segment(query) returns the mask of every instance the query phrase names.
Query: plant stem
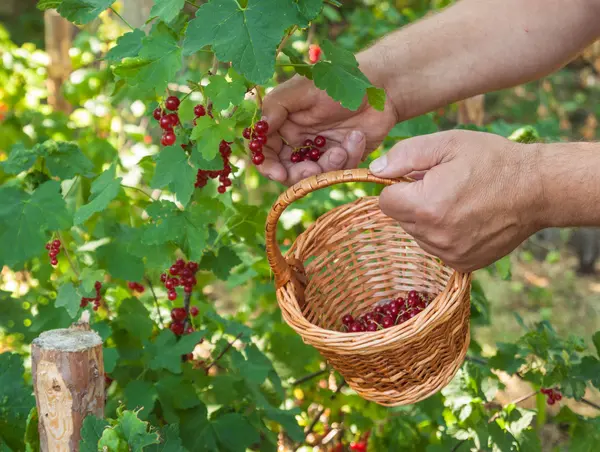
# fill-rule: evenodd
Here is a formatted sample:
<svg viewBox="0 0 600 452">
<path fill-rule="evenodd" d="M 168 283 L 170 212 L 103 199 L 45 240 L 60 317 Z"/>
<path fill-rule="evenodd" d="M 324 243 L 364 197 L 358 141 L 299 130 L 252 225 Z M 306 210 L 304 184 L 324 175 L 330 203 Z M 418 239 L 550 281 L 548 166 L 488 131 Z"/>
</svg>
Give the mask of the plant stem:
<svg viewBox="0 0 600 452">
<path fill-rule="evenodd" d="M 184 334 L 187 329 L 189 325 L 190 316 L 189 315 L 190 306 L 191 298 L 191 293 L 184 292 L 184 306 L 186 314 L 186 316 L 184 322 Z"/>
<path fill-rule="evenodd" d="M 304 383 L 312 379 L 322 375 L 328 372 L 330 370 L 326 368 L 327 369 L 320 370 L 307 375 L 298 379 L 292 383 L 292 386 L 296 386 Z"/>
<path fill-rule="evenodd" d="M 305 63 L 299 63 L 295 64 L 291 63 L 283 63 L 279 64 L 276 64 L 277 67 L 307 67 L 312 66 L 312 65 Z"/>
<path fill-rule="evenodd" d="M 513 401 L 510 402 L 503 407 L 504 408 L 509 405 L 513 404 L 517 404 L 532 397 L 536 395 L 538 391 L 533 391 L 530 393 L 525 395 L 518 398 Z M 488 420 L 488 424 L 494 421 L 498 418 L 501 413 L 501 410 L 497 412 Z"/>
<path fill-rule="evenodd" d="M 283 38 L 278 47 L 276 53 L 276 60 L 277 58 L 277 57 L 284 47 L 291 35 L 297 30 L 297 26 L 295 24 L 291 29 L 289 33 Z"/>
<path fill-rule="evenodd" d="M 121 186 L 124 188 L 126 188 L 136 190 L 140 192 L 146 196 L 150 199 L 153 199 L 152 196 L 147 193 L 141 189 L 137 187 L 125 185 L 122 184 Z"/>
<path fill-rule="evenodd" d="M 600 410 L 600 405 L 597 404 L 582 397 L 581 402 L 596 409 Z"/>
<path fill-rule="evenodd" d="M 461 446 L 467 441 L 465 440 L 463 440 L 461 441 L 455 445 L 451 451 L 452 452 L 456 452 L 460 447 Z"/>
<path fill-rule="evenodd" d="M 320 418 L 323 414 L 326 408 L 323 406 L 319 411 L 307 429 L 305 433 L 305 438 L 311 433 L 318 422 Z M 338 387 L 334 393 L 330 396 L 329 400 L 334 400 L 341 391 L 346 385 L 346 381 L 343 381 Z"/>
<path fill-rule="evenodd" d="M 155 302 L 157 314 L 161 325 L 164 329 L 164 322 L 161 315 L 159 303 L 151 281 L 146 275 L 145 280 L 153 296 Z"/>
<path fill-rule="evenodd" d="M 112 7 L 110 7 L 110 10 L 118 17 L 122 20 L 124 24 L 128 26 L 131 30 L 136 30 Z"/>
<path fill-rule="evenodd" d="M 195 7 L 196 9 L 200 9 L 199 8 L 196 4 L 189 0 L 185 0 L 185 3 L 189 4 L 191 6 Z"/>
<path fill-rule="evenodd" d="M 206 367 L 205 371 L 208 376 L 208 374 L 210 369 L 232 348 L 234 344 L 243 334 L 244 333 L 239 333 L 235 338 L 234 340 L 228 343 L 228 344 L 223 350 L 217 357 L 216 359 L 212 361 L 210 365 Z"/>
<path fill-rule="evenodd" d="M 79 268 L 75 265 L 73 260 L 72 260 L 64 241 L 63 237 L 62 237 L 60 232 L 55 233 L 60 241 L 61 241 L 63 250 L 64 250 L 65 255 L 71 268 L 79 280 L 80 276 Z"/>
</svg>

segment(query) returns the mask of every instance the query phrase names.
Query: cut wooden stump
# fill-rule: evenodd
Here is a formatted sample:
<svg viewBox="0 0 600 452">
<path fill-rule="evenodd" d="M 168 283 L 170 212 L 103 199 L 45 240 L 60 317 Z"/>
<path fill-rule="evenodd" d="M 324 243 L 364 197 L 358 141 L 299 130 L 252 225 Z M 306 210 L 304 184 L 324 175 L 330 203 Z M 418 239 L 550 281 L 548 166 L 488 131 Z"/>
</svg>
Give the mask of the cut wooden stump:
<svg viewBox="0 0 600 452">
<path fill-rule="evenodd" d="M 89 324 L 82 322 L 65 329 L 52 330 L 42 333 L 32 344 L 32 365 L 33 383 L 39 420 L 40 450 L 44 452 L 63 452 L 79 451 L 80 431 L 84 419 L 89 414 L 102 418 L 104 414 L 105 395 L 104 390 L 104 372 L 102 350 L 102 341 L 98 334 L 89 330 Z"/>
</svg>

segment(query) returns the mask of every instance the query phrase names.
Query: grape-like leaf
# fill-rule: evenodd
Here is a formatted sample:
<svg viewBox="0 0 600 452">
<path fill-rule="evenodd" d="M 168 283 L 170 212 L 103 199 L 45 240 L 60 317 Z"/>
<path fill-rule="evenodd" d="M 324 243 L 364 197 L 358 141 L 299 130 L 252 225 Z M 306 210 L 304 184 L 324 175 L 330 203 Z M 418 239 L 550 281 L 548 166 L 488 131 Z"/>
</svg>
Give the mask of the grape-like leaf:
<svg viewBox="0 0 600 452">
<path fill-rule="evenodd" d="M 150 368 L 154 370 L 165 369 L 176 374 L 181 373 L 181 356 L 191 352 L 203 336 L 202 332 L 196 332 L 183 336 L 177 341 L 176 336 L 170 330 L 166 329 L 161 332 L 153 343 L 147 343 L 145 349 L 151 358 L 150 361 Z"/>
<path fill-rule="evenodd" d="M 198 119 L 196 125 L 192 131 L 191 138 L 197 142 L 196 147 L 192 151 L 192 161 L 195 165 L 199 163 L 199 158 L 195 153 L 201 153 L 204 159 L 211 160 L 217 155 L 220 143 L 223 140 L 230 142 L 234 140 L 235 136 L 234 128 L 235 126 L 235 120 L 226 118 L 221 118 L 218 123 L 207 115 Z"/>
<path fill-rule="evenodd" d="M 420 116 L 399 123 L 393 127 L 388 136 L 395 140 L 403 139 L 411 137 L 433 133 L 438 131 L 439 129 L 431 114 L 428 114 Z"/>
<path fill-rule="evenodd" d="M 115 62 L 127 57 L 137 57 L 142 48 L 144 39 L 146 35 L 141 29 L 136 29 L 126 33 L 117 39 L 116 46 L 110 49 L 104 58 L 108 61 Z"/>
<path fill-rule="evenodd" d="M 178 418 L 177 411 L 192 408 L 203 404 L 197 394 L 194 385 L 191 381 L 184 379 L 182 375 L 165 374 L 155 385 L 158 396 L 165 419 L 169 422 L 176 422 Z"/>
<path fill-rule="evenodd" d="M 26 428 L 24 440 L 25 440 L 25 452 L 33 452 L 41 450 L 40 445 L 39 431 L 38 430 L 39 419 L 36 406 L 30 410 L 26 424 Z"/>
<path fill-rule="evenodd" d="M 158 436 L 155 432 L 148 432 L 148 423 L 143 421 L 138 418 L 135 412 L 131 411 L 126 411 L 119 417 L 117 426 L 115 428 L 121 432 L 128 445 L 131 452 L 140 452 L 144 450 L 144 447 L 159 443 Z"/>
<path fill-rule="evenodd" d="M 78 25 L 82 25 L 90 22 L 99 16 L 102 12 L 110 7 L 116 0 L 62 0 L 57 9 L 59 14 L 68 20 Z"/>
<path fill-rule="evenodd" d="M 38 10 L 43 11 L 50 9 L 55 9 L 61 4 L 63 0 L 39 0 L 36 6 Z"/>
<path fill-rule="evenodd" d="M 125 58 L 114 70 L 115 74 L 123 79 L 131 86 L 135 86 L 138 93 L 147 96 L 152 96 L 164 92 L 169 81 L 173 79 L 182 64 L 181 57 L 181 50 L 178 45 L 177 38 L 164 23 L 159 23 L 147 37 L 143 38 L 139 57 Z"/>
<path fill-rule="evenodd" d="M 47 167 L 51 174 L 62 179 L 71 179 L 77 175 L 90 176 L 93 169 L 93 164 L 82 152 L 78 145 L 74 143 L 64 142 L 56 142 L 49 140 L 43 143 L 45 162 Z"/>
<path fill-rule="evenodd" d="M 142 279 L 144 274 L 144 262 L 135 255 L 130 252 L 129 243 L 117 239 L 116 241 L 98 249 L 98 255 L 105 263 L 107 271 L 111 274 L 112 277 L 132 281 L 138 281 Z"/>
<path fill-rule="evenodd" d="M 302 17 L 306 19 L 307 21 L 311 21 L 317 17 L 323 6 L 323 0 L 297 0 L 297 6 L 300 13 Z"/>
<path fill-rule="evenodd" d="M 38 155 L 37 147 L 30 149 L 26 147 L 21 143 L 13 145 L 8 155 L 8 157 L 5 161 L 0 163 L 0 167 L 8 174 L 18 174 L 31 168 L 35 163 L 39 154 Z"/>
<path fill-rule="evenodd" d="M 200 269 L 212 271 L 219 279 L 224 280 L 228 279 L 231 271 L 234 267 L 242 263 L 242 262 L 233 249 L 229 247 L 221 247 L 218 252 L 217 256 L 211 252 L 205 254 L 200 264 Z"/>
<path fill-rule="evenodd" d="M 215 75 L 210 78 L 210 83 L 206 86 L 205 91 L 206 95 L 210 98 L 214 106 L 218 110 L 225 110 L 231 105 L 238 106 L 244 98 L 246 91 L 246 85 L 239 79 L 228 82 L 224 76 L 219 75 Z"/>
<path fill-rule="evenodd" d="M 592 337 L 593 343 L 595 347 L 597 355 L 600 357 L 600 331 L 597 331 Z"/>
<path fill-rule="evenodd" d="M 138 416 L 142 419 L 147 419 L 153 410 L 155 401 L 157 398 L 157 392 L 156 385 L 143 380 L 132 380 L 127 385 L 124 390 L 127 409 L 140 410 Z"/>
<path fill-rule="evenodd" d="M 161 188 L 168 185 L 169 190 L 174 193 L 181 204 L 185 206 L 189 202 L 194 190 L 194 185 L 196 178 L 196 170 L 191 166 L 187 155 L 179 145 L 164 147 L 156 157 L 156 169 L 151 183 L 151 187 L 156 188 Z"/>
<path fill-rule="evenodd" d="M 321 46 L 325 54 L 327 59 L 319 61 L 313 68 L 313 79 L 317 87 L 326 91 L 334 100 L 338 101 L 345 107 L 351 110 L 355 110 L 359 108 L 362 103 L 367 93 L 367 89 L 372 87 L 371 83 L 358 67 L 358 62 L 352 53 L 344 49 L 335 46 L 329 41 L 324 41 Z M 371 96 L 376 103 L 375 107 L 380 107 L 382 102 L 382 95 L 381 91 L 372 92 Z"/>
<path fill-rule="evenodd" d="M 103 353 L 104 368 L 105 372 L 109 374 L 113 372 L 117 364 L 119 358 L 119 354 L 118 349 L 114 348 L 104 348 Z"/>
<path fill-rule="evenodd" d="M 369 103 L 375 110 L 379 111 L 383 111 L 385 106 L 385 101 L 386 97 L 385 92 L 382 88 L 377 88 L 372 86 L 372 87 L 367 88 L 366 93 L 367 91 L 367 98 Z"/>
<path fill-rule="evenodd" d="M 260 84 L 266 83 L 272 76 L 274 72 L 276 48 L 282 39 L 285 30 L 299 20 L 297 7 L 292 0 L 248 0 L 246 7 L 241 9 L 237 0 L 212 0 L 200 7 L 196 13 L 196 17 L 188 25 L 184 45 L 184 49 L 187 54 L 193 53 L 210 44 L 220 61 L 231 61 L 235 69 L 253 83 Z"/>
<path fill-rule="evenodd" d="M 26 422 L 31 409 L 35 404 L 30 385 L 25 384 L 23 377 L 24 373 L 23 359 L 17 354 L 5 352 L 0 355 L 0 444 L 4 443 L 14 450 L 22 450 L 22 445 Z"/>
<path fill-rule="evenodd" d="M 72 319 L 76 316 L 78 312 L 80 307 L 81 297 L 72 283 L 66 283 L 61 286 L 58 292 L 55 304 L 58 307 L 64 307 Z"/>
<path fill-rule="evenodd" d="M 138 298 L 133 297 L 128 299 L 123 300 L 119 306 L 117 320 L 114 325 L 128 332 L 133 337 L 138 340 L 145 340 L 151 336 L 153 329 L 153 323 L 149 316 L 148 311 Z"/>
<path fill-rule="evenodd" d="M 121 190 L 120 183 L 123 178 L 115 178 L 116 174 L 116 166 L 114 163 L 110 168 L 105 171 L 92 183 L 91 190 L 91 199 L 88 204 L 84 205 L 77 210 L 74 217 L 74 223 L 77 225 L 81 224 L 91 217 L 94 213 L 102 211 L 107 208 L 111 201 L 118 195 Z"/>
<path fill-rule="evenodd" d="M 146 449 L 150 452 L 181 452 L 185 450 L 182 443 L 179 433 L 179 424 L 170 424 L 165 426 L 159 430 L 160 444 L 156 445 L 151 445 Z"/>
<path fill-rule="evenodd" d="M 85 267 L 81 272 L 80 276 L 82 289 L 87 293 L 94 291 L 95 295 L 95 285 L 96 281 L 100 281 L 100 282 L 104 279 L 105 271 L 101 269 L 94 269 L 89 267 Z"/>
<path fill-rule="evenodd" d="M 41 185 L 30 195 L 11 188 L 7 188 L 0 190 L 1 195 L 7 194 L 2 199 L 0 210 L 0 224 L 4 223 L 3 232 L 0 238 L 3 242 L 11 246 L 0 247 L 0 265 L 3 260 L 6 265 L 15 265 L 41 253 L 46 241 L 46 231 L 66 229 L 71 226 L 71 218 L 60 192 L 60 184 L 56 181 L 48 181 Z"/>
<path fill-rule="evenodd" d="M 151 10 L 150 15 L 159 17 L 163 21 L 168 23 L 175 19 L 185 4 L 185 0 L 154 0 L 154 5 Z"/>
<path fill-rule="evenodd" d="M 103 434 L 103 432 L 109 425 L 106 420 L 97 418 L 93 415 L 89 415 L 84 419 L 81 431 L 81 439 L 79 445 L 80 452 L 98 452 L 98 443 Z"/>
<path fill-rule="evenodd" d="M 243 451 L 260 440 L 259 432 L 239 413 L 230 413 L 220 417 L 212 423 L 212 427 L 220 444 L 224 446 L 225 450 L 238 451 Z"/>
</svg>

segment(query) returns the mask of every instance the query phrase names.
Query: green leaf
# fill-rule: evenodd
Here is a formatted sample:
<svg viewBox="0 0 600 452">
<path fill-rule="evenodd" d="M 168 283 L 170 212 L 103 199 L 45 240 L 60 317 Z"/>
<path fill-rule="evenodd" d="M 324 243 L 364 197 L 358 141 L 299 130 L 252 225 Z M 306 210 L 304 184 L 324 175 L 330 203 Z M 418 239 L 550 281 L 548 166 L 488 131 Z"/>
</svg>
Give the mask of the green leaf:
<svg viewBox="0 0 600 452">
<path fill-rule="evenodd" d="M 13 265 L 24 261 L 40 254 L 46 244 L 46 231 L 66 229 L 71 226 L 71 218 L 60 192 L 60 184 L 56 181 L 47 181 L 36 189 L 32 195 L 10 188 L 0 189 L 0 194 L 2 201 L 0 208 L 0 227 L 4 222 L 4 231 L 0 238 L 3 242 L 12 245 L 0 248 L 0 265 L 3 260 L 6 265 Z"/>
<path fill-rule="evenodd" d="M 44 143 L 44 153 L 46 165 L 51 174 L 61 179 L 70 179 L 78 175 L 89 176 L 92 174 L 93 164 L 82 152 L 80 148 L 75 143 L 63 142 L 54 142 L 50 140 Z"/>
<path fill-rule="evenodd" d="M 137 56 L 140 52 L 143 46 L 142 41 L 146 35 L 141 29 L 136 29 L 126 33 L 117 39 L 116 45 L 108 51 L 105 57 L 106 60 L 112 62 L 120 61 L 124 58 Z"/>
<path fill-rule="evenodd" d="M 512 275 L 511 272 L 511 264 L 510 255 L 508 255 L 495 262 L 494 266 L 500 277 L 504 280 L 510 280 Z"/>
<path fill-rule="evenodd" d="M 118 309 L 118 316 L 115 323 L 123 329 L 129 332 L 134 337 L 137 339 L 142 340 L 149 338 L 152 333 L 153 327 L 153 323 L 146 308 L 139 299 L 132 297 L 122 301 Z"/>
<path fill-rule="evenodd" d="M 312 66 L 307 64 L 304 59 L 302 54 L 292 47 L 285 47 L 282 51 L 290 60 L 291 64 L 298 65 L 294 67 L 295 72 L 311 80 L 313 79 L 312 70 Z"/>
<path fill-rule="evenodd" d="M 36 407 L 33 407 L 30 411 L 29 415 L 27 419 L 25 435 L 25 452 L 38 452 L 40 449 L 40 441 L 38 427 L 39 419 Z"/>
<path fill-rule="evenodd" d="M 130 448 L 131 452 L 139 452 L 143 451 L 143 448 L 150 445 L 159 443 L 158 435 L 153 432 L 148 432 L 148 423 L 143 421 L 138 418 L 135 412 L 126 410 L 118 420 L 117 427 L 120 429 Z"/>
<path fill-rule="evenodd" d="M 239 413 L 230 413 L 218 418 L 212 425 L 218 441 L 228 450 L 233 452 L 240 451 L 244 451 L 253 444 L 259 442 L 260 438 L 259 432 Z"/>
<path fill-rule="evenodd" d="M 156 386 L 155 384 L 142 380 L 132 380 L 127 385 L 124 390 L 127 409 L 139 410 L 139 417 L 142 419 L 147 419 L 152 412 L 154 408 L 155 401 L 158 396 Z"/>
<path fill-rule="evenodd" d="M 81 282 L 81 286 L 86 293 L 89 293 L 93 291 L 95 287 L 95 282 L 104 280 L 105 271 L 100 269 L 93 269 L 89 267 L 85 267 L 81 272 L 80 276 Z"/>
<path fill-rule="evenodd" d="M 61 4 L 63 0 L 39 0 L 36 6 L 38 10 L 43 11 L 50 9 L 55 9 Z"/>
<path fill-rule="evenodd" d="M 185 450 L 182 443 L 179 432 L 179 424 L 171 424 L 163 427 L 159 432 L 160 444 L 156 445 L 152 445 L 148 447 L 147 452 L 181 452 Z"/>
<path fill-rule="evenodd" d="M 270 419 L 278 423 L 282 426 L 286 433 L 293 441 L 300 442 L 304 441 L 304 430 L 297 424 L 296 415 L 299 414 L 299 410 L 292 410 L 288 411 L 266 406 L 265 411 L 265 415 Z"/>
<path fill-rule="evenodd" d="M 431 114 L 428 114 L 419 116 L 397 124 L 391 130 L 388 135 L 392 139 L 397 140 L 417 136 L 429 134 L 437 132 L 439 129 Z"/>
<path fill-rule="evenodd" d="M 323 0 L 297 0 L 297 6 L 300 13 L 307 21 L 311 21 L 317 17 L 321 10 L 323 6 Z"/>
<path fill-rule="evenodd" d="M 367 98 L 369 103 L 375 110 L 380 111 L 384 111 L 386 95 L 384 89 L 374 87 L 370 87 L 366 89 L 367 94 Z"/>
<path fill-rule="evenodd" d="M 228 82 L 224 76 L 219 75 L 210 76 L 210 83 L 205 88 L 205 94 L 212 100 L 214 107 L 218 110 L 225 110 L 231 105 L 237 106 L 242 102 L 246 93 L 246 87 L 244 83 L 238 79 L 231 82 Z"/>
<path fill-rule="evenodd" d="M 129 251 L 129 244 L 121 240 L 118 240 L 105 246 L 100 247 L 98 250 L 99 257 L 105 261 L 107 270 L 112 277 L 132 281 L 140 281 L 144 275 L 144 262 Z"/>
<path fill-rule="evenodd" d="M 341 105 L 351 110 L 357 110 L 362 104 L 368 89 L 372 87 L 371 83 L 358 67 L 358 62 L 352 53 L 344 49 L 336 47 L 329 41 L 322 42 L 322 48 L 326 55 L 327 60 L 322 60 L 313 66 L 313 79 L 316 86 L 321 89 L 326 90 L 329 96 L 335 100 L 340 102 Z M 381 102 L 380 99 L 381 95 L 381 91 L 371 91 L 371 96 L 378 107 Z"/>
<path fill-rule="evenodd" d="M 222 170 L 224 167 L 223 159 L 219 154 L 215 155 L 212 160 L 206 160 L 201 152 L 197 152 L 197 148 L 194 148 L 192 152 L 192 160 L 197 167 L 204 170 Z"/>
<path fill-rule="evenodd" d="M 129 452 L 129 448 L 127 443 L 122 437 L 117 429 L 113 428 L 107 428 L 101 433 L 103 434 L 98 442 L 96 450 L 99 451 L 124 452 Z"/>
<path fill-rule="evenodd" d="M 113 164 L 110 168 L 105 171 L 92 183 L 91 190 L 91 200 L 86 204 L 79 208 L 75 214 L 74 219 L 75 226 L 81 224 L 91 217 L 94 213 L 104 211 L 113 199 L 120 193 L 121 189 L 120 185 L 122 178 L 116 178 L 116 164 Z"/>
<path fill-rule="evenodd" d="M 113 372 L 116 366 L 119 359 L 119 354 L 118 349 L 114 348 L 104 348 L 103 353 L 104 368 L 105 372 L 109 374 Z"/>
<path fill-rule="evenodd" d="M 191 409 L 180 412 L 180 435 L 185 447 L 190 451 L 217 451 L 217 446 L 215 436 L 207 417 L 207 410 L 206 405 L 202 404 Z"/>
<path fill-rule="evenodd" d="M 196 148 L 192 150 L 192 162 L 197 165 L 198 157 L 194 154 L 199 153 L 207 160 L 212 160 L 218 153 L 220 142 L 223 140 L 230 142 L 235 139 L 235 134 L 234 129 L 236 120 L 223 118 L 218 123 L 207 115 L 196 120 L 196 125 L 192 131 L 191 138 L 197 142 Z"/>
<path fill-rule="evenodd" d="M 21 450 L 27 420 L 30 412 L 35 403 L 30 385 L 26 385 L 23 378 L 24 372 L 23 360 L 18 354 L 8 353 L 2 353 L 0 356 L 0 444 L 5 443 L 11 448 L 15 450 Z"/>
<path fill-rule="evenodd" d="M 196 18 L 189 22 L 184 43 L 184 49 L 187 54 L 191 54 L 210 44 L 220 61 L 231 61 L 235 70 L 255 84 L 264 84 L 273 76 L 275 65 L 275 57 L 276 49 L 283 37 L 284 31 L 298 20 L 298 9 L 292 0 L 248 0 L 246 8 L 240 8 L 237 0 L 212 0 L 200 7 L 196 13 Z"/>
<path fill-rule="evenodd" d="M 150 15 L 159 17 L 163 21 L 168 23 L 175 19 L 185 4 L 185 0 L 154 0 L 154 5 L 150 11 Z"/>
<path fill-rule="evenodd" d="M 68 20 L 78 25 L 82 25 L 90 22 L 96 18 L 105 10 L 111 6 L 116 0 L 63 0 L 57 9 L 59 14 Z"/>
<path fill-rule="evenodd" d="M 75 318 L 80 308 L 81 298 L 76 289 L 72 283 L 66 283 L 61 286 L 58 292 L 55 304 L 58 307 L 64 307 L 69 314 L 71 318 Z"/>
<path fill-rule="evenodd" d="M 175 335 L 169 330 L 162 330 L 156 339 L 154 343 L 147 343 L 145 348 L 150 358 L 150 368 L 154 370 L 165 369 L 173 373 L 177 374 L 181 373 L 181 356 L 191 352 L 199 342 L 203 335 L 201 332 L 195 332 L 181 337 L 178 342 Z"/>
<path fill-rule="evenodd" d="M 102 435 L 105 428 L 109 425 L 106 420 L 97 418 L 93 415 L 89 415 L 84 419 L 81 431 L 81 439 L 79 445 L 80 452 L 98 452 L 98 443 Z"/>
<path fill-rule="evenodd" d="M 181 50 L 178 44 L 177 38 L 164 23 L 159 23 L 147 37 L 143 38 L 139 57 L 126 58 L 114 69 L 114 73 L 126 81 L 131 86 L 135 86 L 140 95 L 154 96 L 165 91 L 167 85 L 175 76 L 181 67 Z"/>
<path fill-rule="evenodd" d="M 176 422 L 178 418 L 177 411 L 192 408 L 202 404 L 196 392 L 194 385 L 189 381 L 183 379 L 182 376 L 169 374 L 158 381 L 155 386 L 158 393 L 158 398 L 160 402 L 161 410 L 163 411 L 165 418 L 168 422 Z"/>
<path fill-rule="evenodd" d="M 151 184 L 151 188 L 161 188 L 168 185 L 169 190 L 175 194 L 182 205 L 187 205 L 195 189 L 196 172 L 189 163 L 187 155 L 179 145 L 164 147 L 156 157 L 156 169 Z"/>
<path fill-rule="evenodd" d="M 5 161 L 0 163 L 0 167 L 8 174 L 18 174 L 31 168 L 36 162 L 38 155 L 38 150 L 37 146 L 32 149 L 27 149 L 22 143 L 18 143 L 13 145 L 8 155 L 8 157 Z"/>
<path fill-rule="evenodd" d="M 230 247 L 221 247 L 218 252 L 217 256 L 211 252 L 205 254 L 200 263 L 200 269 L 212 271 L 220 280 L 227 280 L 230 275 L 232 269 L 243 262 L 241 260 L 237 255 Z"/>
<path fill-rule="evenodd" d="M 595 347 L 596 350 L 596 354 L 600 357 L 600 331 L 597 331 L 592 337 L 593 343 Z"/>
</svg>

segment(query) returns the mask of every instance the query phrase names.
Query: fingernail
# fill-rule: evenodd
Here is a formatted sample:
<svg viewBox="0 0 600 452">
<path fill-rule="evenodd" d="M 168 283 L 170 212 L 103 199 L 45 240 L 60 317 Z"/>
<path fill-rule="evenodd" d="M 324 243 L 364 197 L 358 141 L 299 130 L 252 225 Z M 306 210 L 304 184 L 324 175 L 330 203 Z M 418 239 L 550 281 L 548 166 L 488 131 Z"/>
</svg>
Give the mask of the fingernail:
<svg viewBox="0 0 600 452">
<path fill-rule="evenodd" d="M 369 167 L 370 171 L 374 173 L 378 173 L 382 171 L 386 168 L 387 164 L 387 156 L 385 155 L 383 156 L 378 158 L 372 162 L 371 163 Z"/>
<path fill-rule="evenodd" d="M 347 153 L 341 149 L 333 149 L 333 150 L 329 152 L 329 162 L 334 166 L 340 166 L 346 162 L 347 158 Z"/>
<path fill-rule="evenodd" d="M 360 144 L 364 137 L 363 133 L 359 131 L 351 131 L 349 138 L 348 136 L 349 143 L 350 145 L 355 146 L 359 144 Z"/>
</svg>

